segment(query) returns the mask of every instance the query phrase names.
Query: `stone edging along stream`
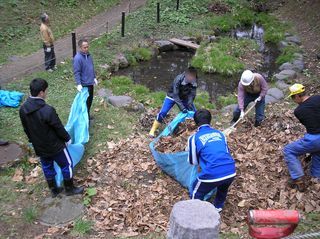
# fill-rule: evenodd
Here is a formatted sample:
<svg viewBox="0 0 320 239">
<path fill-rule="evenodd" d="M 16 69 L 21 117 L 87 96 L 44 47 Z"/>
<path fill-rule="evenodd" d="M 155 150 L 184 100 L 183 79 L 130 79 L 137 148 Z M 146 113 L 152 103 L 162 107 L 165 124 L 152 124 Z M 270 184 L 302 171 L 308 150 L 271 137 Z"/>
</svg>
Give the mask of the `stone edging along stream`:
<svg viewBox="0 0 320 239">
<path fill-rule="evenodd" d="M 290 85 L 294 83 L 294 81 L 298 76 L 303 71 L 305 66 L 302 53 L 294 53 L 294 59 L 290 62 L 286 62 L 282 64 L 279 68 L 279 72 L 272 77 L 275 81 L 275 87 L 269 89 L 266 96 L 266 103 L 269 104 L 278 102 L 284 98 L 284 94 L 287 90 Z M 153 56 L 159 55 L 161 52 L 172 51 L 177 50 L 181 48 L 168 40 L 155 40 L 152 45 L 146 45 L 145 47 L 152 49 Z M 128 60 L 123 53 L 118 53 L 112 62 L 112 66 L 106 65 L 100 65 L 101 68 L 110 71 L 117 71 L 120 69 L 126 68 L 130 66 L 130 64 Z M 286 33 L 286 38 L 279 43 L 280 50 L 283 50 L 286 46 L 290 45 L 294 45 L 298 46 L 301 45 L 300 37 Z M 226 112 L 233 111 L 237 104 L 234 104 L 226 106 L 222 109 L 222 112 Z M 184 37 L 181 39 L 193 42 L 197 39 L 190 37 Z M 215 40 L 215 38 L 209 37 L 210 42 Z"/>
</svg>

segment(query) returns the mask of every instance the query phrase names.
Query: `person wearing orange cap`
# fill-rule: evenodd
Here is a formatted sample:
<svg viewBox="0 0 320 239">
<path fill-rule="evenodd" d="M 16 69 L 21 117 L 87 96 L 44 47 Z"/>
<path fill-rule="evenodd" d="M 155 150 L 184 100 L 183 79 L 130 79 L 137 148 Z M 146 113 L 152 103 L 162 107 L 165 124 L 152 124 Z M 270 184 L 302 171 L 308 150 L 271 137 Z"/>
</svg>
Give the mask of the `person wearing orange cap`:
<svg viewBox="0 0 320 239">
<path fill-rule="evenodd" d="M 290 93 L 289 97 L 291 97 L 294 102 L 298 104 L 298 107 L 294 110 L 294 114 L 297 118 L 305 127 L 307 132 L 304 137 L 296 141 L 286 145 L 283 150 L 284 158 L 288 168 L 291 178 L 289 185 L 294 188 L 297 188 L 300 192 L 305 190 L 304 176 L 304 172 L 300 161 L 298 157 L 307 154 L 311 154 L 311 166 L 310 170 L 311 176 L 320 179 L 320 95 L 316 95 L 312 96 L 307 95 L 305 88 L 302 84 L 295 84 L 289 87 Z"/>
<path fill-rule="evenodd" d="M 249 70 L 245 70 L 242 74 L 241 79 L 238 86 L 238 106 L 235 110 L 233 114 L 233 118 L 230 124 L 234 124 L 239 118 L 244 118 L 244 112 L 247 107 L 252 101 L 256 103 L 255 109 L 256 107 L 256 114 L 255 127 L 260 126 L 265 117 L 264 113 L 265 107 L 265 97 L 268 90 L 268 86 L 266 81 L 262 75 L 257 73 L 253 73 L 253 72 Z"/>
</svg>

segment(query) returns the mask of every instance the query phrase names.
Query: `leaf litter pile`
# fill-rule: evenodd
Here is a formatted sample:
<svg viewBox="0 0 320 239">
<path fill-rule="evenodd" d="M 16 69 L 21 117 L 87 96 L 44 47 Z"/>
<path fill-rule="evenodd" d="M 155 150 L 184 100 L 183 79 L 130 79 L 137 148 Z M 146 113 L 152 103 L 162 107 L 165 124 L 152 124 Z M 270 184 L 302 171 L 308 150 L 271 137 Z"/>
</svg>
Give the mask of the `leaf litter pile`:
<svg viewBox="0 0 320 239">
<path fill-rule="evenodd" d="M 144 234 L 151 232 L 162 232 L 167 230 L 169 216 L 173 205 L 178 201 L 188 199 L 187 190 L 183 188 L 174 180 L 162 172 L 155 163 L 149 149 L 149 141 L 145 136 L 137 134 L 125 140 L 121 141 L 115 145 L 108 151 L 102 152 L 90 160 L 88 169 L 91 174 L 86 183 L 89 187 L 96 187 L 97 193 L 88 209 L 89 216 L 95 223 L 95 229 L 98 238 L 106 235 L 123 236 L 132 236 Z M 305 131 L 304 127 L 298 123 L 293 114 L 284 103 L 280 105 L 273 104 L 273 112 L 267 112 L 267 119 L 260 128 L 253 128 L 252 120 L 248 120 L 239 125 L 238 129 L 228 137 L 229 147 L 236 161 L 237 167 L 237 174 L 236 179 L 230 189 L 222 216 L 221 232 L 230 232 L 242 234 L 242 238 L 248 238 L 244 226 L 247 213 L 251 209 L 296 209 L 302 212 L 320 212 L 320 183 L 309 178 L 307 191 L 302 193 L 288 187 L 287 182 L 289 177 L 282 153 L 283 146 L 301 137 Z M 302 160 L 305 167 L 307 163 Z M 178 137 L 182 138 L 183 133 Z"/>
</svg>

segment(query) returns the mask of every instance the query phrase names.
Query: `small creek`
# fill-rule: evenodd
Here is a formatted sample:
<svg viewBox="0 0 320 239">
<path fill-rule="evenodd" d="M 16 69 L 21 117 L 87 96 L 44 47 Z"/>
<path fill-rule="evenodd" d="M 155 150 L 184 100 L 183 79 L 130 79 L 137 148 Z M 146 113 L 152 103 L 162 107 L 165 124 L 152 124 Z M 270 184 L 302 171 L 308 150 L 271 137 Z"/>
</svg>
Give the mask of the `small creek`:
<svg viewBox="0 0 320 239">
<path fill-rule="evenodd" d="M 180 50 L 163 52 L 146 62 L 141 62 L 138 66 L 133 66 L 123 69 L 116 73 L 116 75 L 123 75 L 130 76 L 135 83 L 143 85 L 154 91 L 167 91 L 176 75 L 181 73 L 189 66 L 195 51 L 192 51 L 186 50 Z M 267 78 L 265 79 L 270 79 L 276 69 L 275 60 L 279 53 L 277 47 L 265 44 L 263 40 L 263 36 L 264 32 L 262 28 L 256 25 L 249 29 L 238 29 L 230 33 L 230 37 L 233 37 L 237 39 L 246 38 L 255 39 L 259 46 L 259 50 L 263 55 L 263 62 L 262 67 L 257 71 Z M 199 73 L 198 89 L 208 92 L 212 102 L 215 102 L 218 96 L 223 95 L 227 95 L 235 91 L 241 74 L 230 76 L 225 76 L 218 74 L 211 74 Z"/>
</svg>

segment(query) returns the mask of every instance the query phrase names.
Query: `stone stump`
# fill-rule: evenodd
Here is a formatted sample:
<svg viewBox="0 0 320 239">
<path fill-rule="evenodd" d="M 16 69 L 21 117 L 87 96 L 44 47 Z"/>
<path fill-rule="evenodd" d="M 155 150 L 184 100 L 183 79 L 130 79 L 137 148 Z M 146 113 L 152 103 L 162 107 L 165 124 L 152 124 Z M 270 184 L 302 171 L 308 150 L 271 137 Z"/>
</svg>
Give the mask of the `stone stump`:
<svg viewBox="0 0 320 239">
<path fill-rule="evenodd" d="M 220 221 L 220 216 L 215 207 L 211 203 L 203 201 L 197 200 L 188 200 L 184 201 L 181 201 L 175 204 L 172 210 L 170 217 L 170 226 L 167 237 L 169 239 L 214 239 L 218 238 Z"/>
</svg>

